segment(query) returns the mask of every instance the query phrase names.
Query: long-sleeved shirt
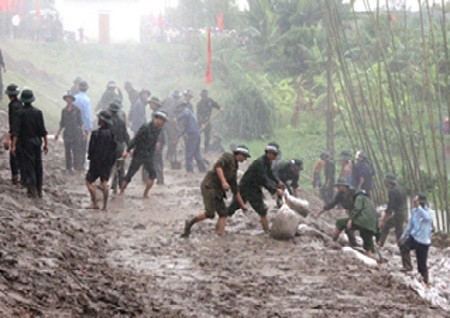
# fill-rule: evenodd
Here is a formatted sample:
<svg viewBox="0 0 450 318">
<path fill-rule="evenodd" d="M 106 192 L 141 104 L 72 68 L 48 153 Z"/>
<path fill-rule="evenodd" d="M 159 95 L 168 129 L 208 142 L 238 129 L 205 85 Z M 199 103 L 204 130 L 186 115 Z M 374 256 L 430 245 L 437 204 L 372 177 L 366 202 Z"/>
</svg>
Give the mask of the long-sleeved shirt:
<svg viewBox="0 0 450 318">
<path fill-rule="evenodd" d="M 8 108 L 9 131 L 11 134 L 11 130 L 17 115 L 18 111 L 22 108 L 22 103 L 17 99 L 15 99 L 9 103 Z"/>
<path fill-rule="evenodd" d="M 349 189 L 348 192 L 343 192 L 339 191 L 335 196 L 332 201 L 324 206 L 324 210 L 329 210 L 333 208 L 338 204 L 341 204 L 344 209 L 348 211 L 352 211 L 354 207 L 354 200 L 355 190 L 353 189 Z"/>
<path fill-rule="evenodd" d="M 297 189 L 299 185 L 298 186 L 299 178 L 299 170 L 290 162 L 279 162 L 274 165 L 273 170 L 276 177 L 286 185 L 288 186 L 287 181 L 291 181 L 290 187 L 294 188 L 292 189 Z"/>
<path fill-rule="evenodd" d="M 103 110 L 107 110 L 109 106 L 112 102 L 117 101 L 121 102 L 123 101 L 123 97 L 121 92 L 119 89 L 119 93 L 116 93 L 114 89 L 107 89 L 103 94 L 100 100 L 95 109 L 96 111 Z"/>
<path fill-rule="evenodd" d="M 220 107 L 218 103 L 212 99 L 208 97 L 204 98 L 202 98 L 197 104 L 197 117 L 198 121 L 200 124 L 204 124 L 209 121 L 211 116 L 212 110 L 213 108 L 220 109 Z"/>
<path fill-rule="evenodd" d="M 250 191 L 254 188 L 261 189 L 261 186 L 265 188 L 272 194 L 276 193 L 278 183 L 278 179 L 274 175 L 271 168 L 271 162 L 265 154 L 259 158 L 252 162 L 252 163 L 244 174 L 240 182 L 239 187 L 242 191 Z"/>
<path fill-rule="evenodd" d="M 411 213 L 411 218 L 409 219 L 407 227 L 402 235 L 401 239 L 405 239 L 411 236 L 418 242 L 425 245 L 430 245 L 431 243 L 432 229 L 433 211 L 426 207 L 418 206 L 413 209 Z"/>
<path fill-rule="evenodd" d="M 45 137 L 47 133 L 45 126 L 42 112 L 38 109 L 34 107 L 30 104 L 26 104 L 18 111 L 11 130 L 13 136 L 18 137 L 20 143 L 25 142 L 32 139 L 39 139 L 39 142 L 41 142 L 41 138 Z"/>
<path fill-rule="evenodd" d="M 114 134 L 108 126 L 104 126 L 94 131 L 91 135 L 88 148 L 88 158 L 91 162 L 91 163 L 98 167 L 100 166 L 111 167 L 115 163 L 116 159 L 115 155 L 116 149 L 116 143 L 114 139 Z"/>
<path fill-rule="evenodd" d="M 177 115 L 177 119 L 179 131 L 178 136 L 180 137 L 185 134 L 199 133 L 199 126 L 194 114 L 194 113 L 187 108 L 185 108 Z"/>
<path fill-rule="evenodd" d="M 115 112 L 111 112 L 112 123 L 111 127 L 111 131 L 113 132 L 116 143 L 116 157 L 119 158 L 122 154 L 124 149 L 124 145 L 128 146 L 130 143 L 130 137 L 127 130 L 125 122 L 120 118 L 119 113 Z"/>
<path fill-rule="evenodd" d="M 398 213 L 406 212 L 407 204 L 407 196 L 405 191 L 398 185 L 396 184 L 390 188 L 388 194 L 388 202 L 387 206 L 386 211 L 387 214 Z"/>
<path fill-rule="evenodd" d="M 83 122 L 83 126 L 84 130 L 88 132 L 92 131 L 93 127 L 93 124 L 91 116 L 91 102 L 89 98 L 85 92 L 79 92 L 75 97 L 75 101 L 74 103 L 81 111 Z"/>
<path fill-rule="evenodd" d="M 62 111 L 59 127 L 64 129 L 63 136 L 65 142 L 78 141 L 82 139 L 83 133 L 82 128 L 83 130 L 83 124 L 81 114 L 81 110 L 77 107 L 74 106 L 70 111 L 66 106 Z"/>
<path fill-rule="evenodd" d="M 146 123 L 146 112 L 147 102 L 146 100 L 138 99 L 136 103 L 134 104 L 130 110 L 128 115 L 129 119 L 131 122 L 131 130 L 136 134 L 140 127 Z"/>
<path fill-rule="evenodd" d="M 134 156 L 140 156 L 148 158 L 152 158 L 153 154 L 155 150 L 156 143 L 158 142 L 159 135 L 162 129 L 154 125 L 153 121 L 148 124 L 144 124 L 139 130 L 132 140 L 131 140 L 129 145 L 127 149 L 128 152 L 134 149 Z"/>
</svg>

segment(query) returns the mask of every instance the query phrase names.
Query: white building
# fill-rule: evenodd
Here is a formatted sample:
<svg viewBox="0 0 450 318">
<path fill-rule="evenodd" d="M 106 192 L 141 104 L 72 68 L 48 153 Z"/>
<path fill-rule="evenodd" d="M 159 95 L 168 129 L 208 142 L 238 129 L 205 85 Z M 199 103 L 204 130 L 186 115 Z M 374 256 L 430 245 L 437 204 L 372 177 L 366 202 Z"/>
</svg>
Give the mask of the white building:
<svg viewBox="0 0 450 318">
<path fill-rule="evenodd" d="M 63 24 L 64 30 L 75 32 L 78 39 L 80 27 L 89 42 L 115 43 L 126 42 L 139 42 L 140 34 L 140 26 L 141 16 L 152 14 L 158 14 L 163 12 L 165 7 L 172 5 L 172 1 L 158 0 L 56 0 L 55 3 L 55 8 L 60 14 Z"/>
</svg>

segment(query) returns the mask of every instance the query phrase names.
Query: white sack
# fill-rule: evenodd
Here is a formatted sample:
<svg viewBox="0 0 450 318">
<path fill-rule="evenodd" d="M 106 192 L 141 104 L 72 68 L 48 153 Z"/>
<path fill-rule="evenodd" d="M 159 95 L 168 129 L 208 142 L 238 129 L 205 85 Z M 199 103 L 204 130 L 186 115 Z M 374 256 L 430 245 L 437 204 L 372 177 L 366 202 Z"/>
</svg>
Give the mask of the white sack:
<svg viewBox="0 0 450 318">
<path fill-rule="evenodd" d="M 309 208 L 309 203 L 307 200 L 303 200 L 295 197 L 290 194 L 286 189 L 284 193 L 285 202 L 289 207 L 289 208 L 293 210 L 299 214 L 304 217 L 307 217 L 310 211 Z"/>
<path fill-rule="evenodd" d="M 272 225 L 270 230 L 270 234 L 273 238 L 282 240 L 286 240 L 294 237 L 297 231 L 298 226 L 300 222 L 299 218 L 296 213 L 292 210 L 285 204 L 283 205 L 276 214 L 272 221 Z"/>
</svg>

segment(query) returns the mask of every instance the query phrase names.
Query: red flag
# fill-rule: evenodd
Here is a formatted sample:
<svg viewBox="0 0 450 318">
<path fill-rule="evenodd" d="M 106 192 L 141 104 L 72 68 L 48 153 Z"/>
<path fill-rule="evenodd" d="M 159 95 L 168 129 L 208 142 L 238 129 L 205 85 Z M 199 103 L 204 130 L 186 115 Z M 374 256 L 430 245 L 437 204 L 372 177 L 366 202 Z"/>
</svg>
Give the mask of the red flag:
<svg viewBox="0 0 450 318">
<path fill-rule="evenodd" d="M 208 29 L 207 42 L 207 62 L 206 69 L 205 80 L 206 84 L 208 84 L 212 83 L 212 79 L 211 62 L 212 55 L 211 44 L 211 29 Z"/>
<path fill-rule="evenodd" d="M 224 17 L 223 13 L 218 13 L 217 16 L 217 27 L 219 31 L 223 31 L 224 27 Z"/>
</svg>

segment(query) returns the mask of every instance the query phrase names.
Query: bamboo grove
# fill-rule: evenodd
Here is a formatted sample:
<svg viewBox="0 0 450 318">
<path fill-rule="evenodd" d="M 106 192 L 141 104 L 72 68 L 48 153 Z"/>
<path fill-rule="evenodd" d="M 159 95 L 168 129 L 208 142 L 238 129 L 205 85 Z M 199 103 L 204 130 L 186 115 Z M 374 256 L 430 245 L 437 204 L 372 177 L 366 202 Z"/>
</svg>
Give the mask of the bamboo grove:
<svg viewBox="0 0 450 318">
<path fill-rule="evenodd" d="M 341 120 L 353 147 L 366 150 L 376 166 L 378 173 L 377 196 L 383 196 L 381 181 L 385 172 L 391 171 L 398 175 L 401 181 L 411 193 L 423 192 L 429 195 L 436 211 L 437 228 L 448 233 L 450 228 L 448 165 L 449 159 L 446 155 L 450 142 L 449 135 L 445 136 L 442 127 L 443 120 L 450 114 L 449 83 L 450 65 L 447 34 L 449 29 L 445 2 L 438 6 L 431 6 L 428 1 L 421 1 L 421 6 L 418 12 L 395 10 L 389 7 L 389 2 L 384 3 L 384 10 L 380 10 L 380 2 L 374 9 L 366 2 L 367 11 L 364 15 L 354 12 L 344 12 L 337 7 L 336 0 L 321 0 L 320 4 L 323 15 L 323 23 L 327 36 L 327 66 L 332 69 L 329 85 L 329 93 L 333 97 L 328 101 L 334 105 L 328 113 L 328 117 L 337 117 Z"/>
</svg>

